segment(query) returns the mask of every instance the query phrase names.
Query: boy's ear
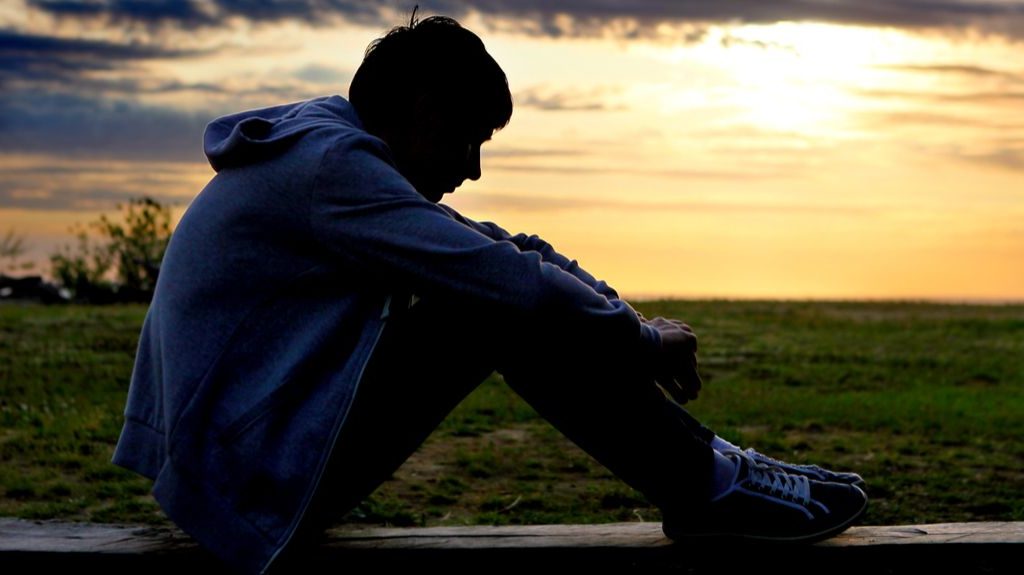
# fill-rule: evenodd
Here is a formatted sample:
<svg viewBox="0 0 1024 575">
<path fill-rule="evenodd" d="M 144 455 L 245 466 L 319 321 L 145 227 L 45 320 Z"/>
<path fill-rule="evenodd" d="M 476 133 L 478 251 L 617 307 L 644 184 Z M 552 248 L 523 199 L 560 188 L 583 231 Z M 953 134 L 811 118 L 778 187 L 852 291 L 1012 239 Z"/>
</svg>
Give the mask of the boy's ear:
<svg viewBox="0 0 1024 575">
<path fill-rule="evenodd" d="M 440 131 L 447 120 L 442 112 L 442 107 L 437 97 L 429 93 L 418 96 L 415 104 L 414 115 L 415 128 L 417 133 L 426 134 L 434 134 Z"/>
</svg>

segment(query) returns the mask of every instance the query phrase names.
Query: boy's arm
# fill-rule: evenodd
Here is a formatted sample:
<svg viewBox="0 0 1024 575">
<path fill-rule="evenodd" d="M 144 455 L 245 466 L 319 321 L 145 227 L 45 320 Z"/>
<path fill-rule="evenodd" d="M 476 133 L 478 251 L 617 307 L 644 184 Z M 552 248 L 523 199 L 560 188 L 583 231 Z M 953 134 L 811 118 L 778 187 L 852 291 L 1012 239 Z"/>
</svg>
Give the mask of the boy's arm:
<svg viewBox="0 0 1024 575">
<path fill-rule="evenodd" d="M 586 273 L 562 257 L 563 267 L 543 259 L 541 251 L 521 250 L 513 241 L 499 241 L 455 219 L 448 211 L 426 200 L 397 172 L 383 143 L 373 138 L 347 138 L 335 143 L 324 155 L 316 177 L 310 203 L 310 232 L 347 273 L 428 297 L 434 294 L 500 310 L 532 327 L 541 342 L 569 339 L 591 351 L 596 361 L 624 361 L 641 376 L 651 376 L 680 402 L 694 399 L 701 385 L 696 369 L 696 338 L 681 322 L 659 318 L 645 322 L 625 301 L 599 293 L 579 276 Z M 485 323 L 466 326 L 486 337 L 502 327 Z M 526 350 L 538 341 L 522 341 L 515 344 Z M 528 244 L 540 246 L 527 236 Z"/>
<path fill-rule="evenodd" d="M 339 140 L 325 154 L 318 170 L 310 206 L 310 225 L 315 238 L 344 265 L 356 273 L 396 286 L 404 286 L 425 297 L 432 293 L 461 298 L 467 302 L 496 306 L 537 323 L 538 330 L 567 330 L 597 347 L 657 355 L 662 347 L 659 330 L 642 322 L 631 306 L 616 297 L 607 296 L 615 292 L 548 247 L 526 236 L 523 242 L 537 249 L 523 250 L 512 241 L 499 241 L 455 219 L 448 211 L 426 200 L 397 172 L 383 143 L 371 137 L 351 137 Z M 600 287 L 604 293 L 597 291 L 590 282 Z"/>
<path fill-rule="evenodd" d="M 663 349 L 673 349 L 674 353 L 662 353 L 662 362 L 654 362 L 663 367 L 655 373 L 655 380 L 678 402 L 682 404 L 697 398 L 702 386 L 702 381 L 697 370 L 696 355 L 697 338 L 690 327 L 681 321 L 658 317 L 650 321 L 637 311 L 636 315 L 643 324 L 658 331 Z M 560 254 L 549 244 L 536 235 L 517 234 L 513 236 L 492 221 L 477 222 L 460 214 L 448 206 L 438 204 L 457 220 L 497 241 L 510 241 L 524 251 L 534 251 L 540 253 L 543 261 L 555 264 L 609 299 L 618 299 L 618 293 L 603 281 L 599 281 L 579 266 L 576 260 L 571 260 Z"/>
<path fill-rule="evenodd" d="M 619 299 L 618 292 L 602 280 L 598 280 L 580 266 L 575 258 L 571 260 L 558 252 L 547 242 L 536 235 L 528 235 L 524 233 L 512 235 L 500 226 L 490 221 L 478 222 L 459 213 L 451 207 L 441 204 L 437 204 L 457 220 L 466 225 L 497 241 L 510 241 L 524 251 L 534 251 L 541 254 L 542 260 L 553 264 L 576 277 L 596 291 L 609 299 Z"/>
</svg>

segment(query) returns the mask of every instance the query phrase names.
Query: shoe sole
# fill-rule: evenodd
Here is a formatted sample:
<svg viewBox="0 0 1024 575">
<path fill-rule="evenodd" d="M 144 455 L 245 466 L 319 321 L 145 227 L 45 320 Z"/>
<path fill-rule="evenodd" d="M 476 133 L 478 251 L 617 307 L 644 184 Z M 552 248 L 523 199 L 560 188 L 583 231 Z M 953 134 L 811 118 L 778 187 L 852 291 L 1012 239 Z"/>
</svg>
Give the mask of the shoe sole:
<svg viewBox="0 0 1024 575">
<path fill-rule="evenodd" d="M 706 543 L 718 541 L 729 543 L 738 542 L 761 543 L 768 544 L 772 543 L 789 544 L 809 544 L 831 538 L 845 531 L 865 514 L 869 501 L 865 498 L 862 506 L 856 513 L 843 523 L 820 532 L 806 535 L 787 537 L 725 532 L 680 533 L 670 535 L 671 528 L 666 528 L 663 523 L 663 531 L 668 538 L 677 543 L 682 543 L 688 541 Z"/>
</svg>

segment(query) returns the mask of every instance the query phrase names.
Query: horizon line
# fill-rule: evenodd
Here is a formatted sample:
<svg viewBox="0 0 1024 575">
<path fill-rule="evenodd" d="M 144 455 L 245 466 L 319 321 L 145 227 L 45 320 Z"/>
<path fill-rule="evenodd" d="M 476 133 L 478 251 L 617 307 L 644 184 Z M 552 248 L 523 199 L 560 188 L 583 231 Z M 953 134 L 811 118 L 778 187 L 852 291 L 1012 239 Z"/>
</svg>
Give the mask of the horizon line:
<svg viewBox="0 0 1024 575">
<path fill-rule="evenodd" d="M 630 302 L 685 301 L 759 302 L 856 303 L 887 303 L 963 305 L 1013 306 L 1024 305 L 1024 297 L 981 297 L 959 296 L 776 296 L 696 295 L 688 295 L 656 293 L 622 293 L 619 298 Z"/>
</svg>

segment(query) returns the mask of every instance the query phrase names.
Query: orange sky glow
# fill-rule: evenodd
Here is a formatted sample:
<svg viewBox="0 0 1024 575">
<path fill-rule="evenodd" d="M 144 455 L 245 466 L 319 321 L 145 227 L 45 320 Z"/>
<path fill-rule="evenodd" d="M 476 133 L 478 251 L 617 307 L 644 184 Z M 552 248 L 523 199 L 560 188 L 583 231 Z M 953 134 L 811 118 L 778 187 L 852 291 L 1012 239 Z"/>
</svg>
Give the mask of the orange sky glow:
<svg viewBox="0 0 1024 575">
<path fill-rule="evenodd" d="M 628 298 L 656 297 L 1024 300 L 1024 6 L 999 2 L 1013 18 L 952 22 L 938 17 L 912 25 L 874 13 L 856 19 L 794 14 L 754 18 L 683 14 L 584 14 L 574 1 L 555 11 L 502 12 L 457 1 L 461 23 L 478 33 L 507 74 L 516 106 L 511 123 L 483 147 L 482 180 L 467 183 L 445 201 L 471 218 L 496 222 L 511 232 L 536 233 Z M 202 127 L 216 115 L 336 93 L 342 96 L 368 42 L 408 17 L 408 7 L 383 9 L 373 18 L 339 14 L 314 21 L 217 12 L 217 2 L 196 4 L 223 19 L 195 30 L 166 17 L 158 21 L 56 12 L 34 2 L 19 0 L 0 7 L 0 60 L 11 63 L 0 79 L 0 235 L 11 229 L 25 236 L 39 271 L 46 272 L 45 256 L 70 239 L 67 226 L 113 212 L 116 204 L 145 193 L 174 204 L 179 215 L 212 175 L 201 151 Z M 437 13 L 422 1 L 423 14 Z"/>
</svg>

